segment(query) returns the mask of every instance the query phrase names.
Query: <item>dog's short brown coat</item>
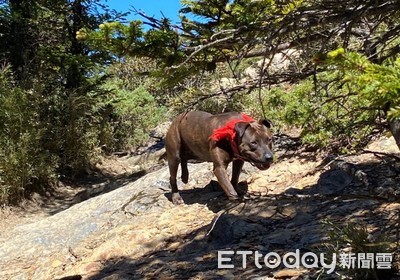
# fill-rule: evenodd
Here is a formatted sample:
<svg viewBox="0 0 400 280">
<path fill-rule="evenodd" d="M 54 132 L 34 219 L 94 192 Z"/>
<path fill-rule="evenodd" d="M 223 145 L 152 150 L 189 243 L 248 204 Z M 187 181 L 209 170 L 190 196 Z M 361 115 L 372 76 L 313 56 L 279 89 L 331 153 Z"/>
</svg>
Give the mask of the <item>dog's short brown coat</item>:
<svg viewBox="0 0 400 280">
<path fill-rule="evenodd" d="M 213 162 L 214 166 L 213 170 L 221 187 L 229 199 L 235 199 L 238 197 L 236 188 L 244 161 L 250 162 L 260 169 L 267 169 L 273 161 L 272 144 L 272 135 L 270 131 L 270 122 L 266 120 L 261 120 L 257 122 L 239 122 L 235 125 L 236 137 L 235 141 L 239 150 L 235 155 L 231 143 L 227 140 L 216 141 L 210 138 L 215 129 L 222 127 L 229 121 L 233 119 L 243 119 L 241 114 L 234 112 L 226 113 L 215 115 L 205 112 L 197 111 L 191 111 L 180 115 L 173 121 L 166 135 L 166 151 L 170 174 L 170 183 L 172 191 L 172 200 L 174 204 L 180 204 L 184 202 L 178 192 L 176 176 L 179 164 L 181 164 L 182 174 L 181 178 L 184 183 L 188 182 L 189 175 L 187 165 L 188 159 L 195 159 L 203 161 Z M 226 170 L 228 164 L 233 161 L 232 177 L 230 182 Z"/>
</svg>

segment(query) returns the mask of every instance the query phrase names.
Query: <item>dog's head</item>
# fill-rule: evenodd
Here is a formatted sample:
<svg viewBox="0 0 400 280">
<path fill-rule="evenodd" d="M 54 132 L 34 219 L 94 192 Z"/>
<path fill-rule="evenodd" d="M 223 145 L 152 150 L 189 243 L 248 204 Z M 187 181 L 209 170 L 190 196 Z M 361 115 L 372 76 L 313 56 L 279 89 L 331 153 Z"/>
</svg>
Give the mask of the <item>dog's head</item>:
<svg viewBox="0 0 400 280">
<path fill-rule="evenodd" d="M 257 122 L 239 122 L 235 125 L 236 137 L 237 145 L 239 154 L 247 161 L 253 164 L 261 170 L 265 170 L 269 168 L 273 161 L 273 155 L 272 148 L 273 146 L 271 129 L 271 121 L 264 119 Z"/>
</svg>

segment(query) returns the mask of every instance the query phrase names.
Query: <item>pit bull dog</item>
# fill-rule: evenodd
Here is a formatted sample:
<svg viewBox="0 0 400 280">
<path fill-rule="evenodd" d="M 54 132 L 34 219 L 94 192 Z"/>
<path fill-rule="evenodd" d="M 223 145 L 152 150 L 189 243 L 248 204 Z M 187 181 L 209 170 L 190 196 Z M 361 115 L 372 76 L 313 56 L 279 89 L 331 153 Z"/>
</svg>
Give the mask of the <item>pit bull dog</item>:
<svg viewBox="0 0 400 280">
<path fill-rule="evenodd" d="M 272 135 L 270 131 L 271 123 L 265 119 L 257 121 L 247 115 L 234 112 L 225 113 L 214 115 L 206 112 L 196 111 L 191 111 L 179 115 L 172 123 L 166 135 L 166 153 L 170 175 L 170 183 L 172 191 L 172 201 L 175 205 L 184 203 L 178 191 L 177 182 L 177 171 L 180 163 L 182 172 L 181 177 L 182 181 L 186 184 L 189 178 L 187 163 L 189 159 L 195 159 L 203 161 L 213 162 L 213 170 L 221 187 L 225 193 L 229 200 L 233 200 L 239 198 L 236 189 L 242 167 L 245 161 L 249 162 L 261 170 L 269 168 L 273 160 L 272 145 Z M 230 182 L 226 170 L 229 162 L 233 162 L 232 169 L 232 177 Z"/>
</svg>

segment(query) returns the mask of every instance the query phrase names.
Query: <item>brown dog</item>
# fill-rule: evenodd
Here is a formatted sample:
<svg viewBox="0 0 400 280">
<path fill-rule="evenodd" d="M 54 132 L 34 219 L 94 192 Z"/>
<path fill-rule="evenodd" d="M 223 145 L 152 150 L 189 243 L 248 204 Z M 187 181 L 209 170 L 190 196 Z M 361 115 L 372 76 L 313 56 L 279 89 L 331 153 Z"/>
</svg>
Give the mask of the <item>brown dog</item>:
<svg viewBox="0 0 400 280">
<path fill-rule="evenodd" d="M 257 122 L 250 117 L 246 115 L 233 112 L 214 115 L 205 112 L 197 111 L 180 114 L 172 123 L 166 135 L 166 151 L 170 174 L 170 183 L 172 191 L 172 200 L 174 204 L 181 204 L 183 201 L 178 191 L 176 178 L 179 164 L 181 164 L 182 174 L 181 178 L 184 183 L 188 182 L 189 175 L 187 165 L 188 159 L 195 159 L 204 161 L 213 162 L 214 166 L 213 170 L 221 187 L 229 199 L 238 199 L 236 188 L 244 161 L 248 161 L 262 170 L 268 169 L 273 160 L 272 145 L 272 135 L 269 129 L 271 126 L 270 122 L 266 120 L 261 120 Z M 233 161 L 233 169 L 231 181 L 230 182 L 226 170 L 228 164 Z"/>
</svg>

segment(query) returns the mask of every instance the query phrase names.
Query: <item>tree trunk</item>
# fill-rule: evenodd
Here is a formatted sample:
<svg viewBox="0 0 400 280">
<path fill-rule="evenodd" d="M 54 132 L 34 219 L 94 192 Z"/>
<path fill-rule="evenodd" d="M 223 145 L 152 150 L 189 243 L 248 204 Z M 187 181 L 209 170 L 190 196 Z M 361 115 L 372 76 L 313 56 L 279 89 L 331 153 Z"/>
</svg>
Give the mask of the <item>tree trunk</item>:
<svg viewBox="0 0 400 280">
<path fill-rule="evenodd" d="M 27 82 L 23 79 L 29 80 L 30 68 L 36 52 L 36 47 L 33 29 L 30 21 L 34 19 L 35 12 L 33 3 L 31 1 L 21 0 L 10 0 L 9 4 L 12 18 L 11 29 L 12 34 L 9 48 L 10 52 L 10 61 L 14 71 L 17 80 Z"/>
</svg>

